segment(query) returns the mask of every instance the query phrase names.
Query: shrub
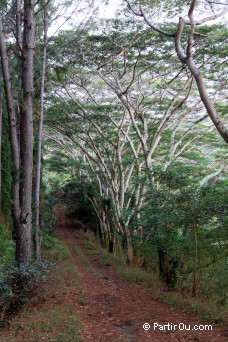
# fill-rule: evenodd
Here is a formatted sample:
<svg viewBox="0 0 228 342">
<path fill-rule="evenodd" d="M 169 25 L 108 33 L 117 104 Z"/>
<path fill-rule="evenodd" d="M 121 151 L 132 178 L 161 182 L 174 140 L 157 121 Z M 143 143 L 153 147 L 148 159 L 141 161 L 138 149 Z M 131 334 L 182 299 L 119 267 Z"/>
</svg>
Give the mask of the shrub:
<svg viewBox="0 0 228 342">
<path fill-rule="evenodd" d="M 39 281 L 44 280 L 46 272 L 52 265 L 51 263 L 46 263 L 22 264 L 18 266 L 13 262 L 5 268 L 1 267 L 0 290 L 0 323 L 4 322 L 6 317 L 10 315 L 19 307 L 23 304 L 28 301 L 29 297 Z"/>
</svg>

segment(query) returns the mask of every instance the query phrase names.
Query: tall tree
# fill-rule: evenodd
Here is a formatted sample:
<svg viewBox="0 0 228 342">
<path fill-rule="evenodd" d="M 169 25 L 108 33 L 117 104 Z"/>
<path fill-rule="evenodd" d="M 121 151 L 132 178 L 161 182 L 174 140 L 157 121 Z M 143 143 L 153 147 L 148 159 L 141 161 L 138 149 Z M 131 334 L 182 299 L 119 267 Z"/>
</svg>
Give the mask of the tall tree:
<svg viewBox="0 0 228 342">
<path fill-rule="evenodd" d="M 3 77 L 9 122 L 9 128 L 13 174 L 12 181 L 12 211 L 14 228 L 16 240 L 16 259 L 18 263 L 26 263 L 30 261 L 32 257 L 32 246 L 31 242 L 32 229 L 31 225 L 32 213 L 32 180 L 33 158 L 33 69 L 34 47 L 34 34 L 35 30 L 34 19 L 34 0 L 25 0 L 23 4 L 23 31 L 22 46 L 20 46 L 21 29 L 17 26 L 17 40 L 16 44 L 21 53 L 21 64 L 20 73 L 18 79 L 21 80 L 21 87 L 18 88 L 19 92 L 18 100 L 20 105 L 17 108 L 20 114 L 20 118 L 17 114 L 16 106 L 14 100 L 9 64 L 9 59 L 6 46 L 1 16 L 0 20 L 0 51 Z M 21 11 L 20 2 L 17 2 L 16 10 Z M 20 16 L 18 12 L 16 16 L 18 24 Z M 20 120 L 19 125 L 19 136 L 18 133 L 18 119 Z"/>
<path fill-rule="evenodd" d="M 17 252 L 18 254 L 17 259 L 23 262 L 27 262 L 31 260 L 32 254 L 32 240 L 31 236 L 32 232 L 32 182 L 33 160 L 33 73 L 34 45 L 35 33 L 34 10 L 34 0 L 24 0 L 24 19 L 23 34 L 22 57 L 22 108 L 20 120 L 20 147 L 21 169 L 20 192 L 20 205 L 21 209 L 20 214 L 20 225 L 19 244 Z"/>
<path fill-rule="evenodd" d="M 44 91 L 45 91 L 44 87 L 45 83 L 46 67 L 46 63 L 47 47 L 48 39 L 47 35 L 48 31 L 48 10 L 46 4 L 43 10 L 43 41 L 42 64 L 41 69 L 40 92 L 40 107 L 38 125 L 37 149 L 36 164 L 35 180 L 34 197 L 34 227 L 35 257 L 37 261 L 41 261 L 41 252 L 40 229 L 39 218 L 40 214 L 40 191 L 41 169 L 42 142 L 43 121 L 44 113 Z"/>
</svg>

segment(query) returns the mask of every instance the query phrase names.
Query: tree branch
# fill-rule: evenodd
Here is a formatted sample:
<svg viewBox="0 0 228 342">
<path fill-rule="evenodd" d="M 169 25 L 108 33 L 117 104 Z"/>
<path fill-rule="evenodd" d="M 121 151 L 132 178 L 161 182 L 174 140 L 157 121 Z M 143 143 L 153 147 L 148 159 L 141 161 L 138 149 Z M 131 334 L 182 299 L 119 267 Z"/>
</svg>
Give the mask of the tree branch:
<svg viewBox="0 0 228 342">
<path fill-rule="evenodd" d="M 175 33 L 170 33 L 159 28 L 153 25 L 149 20 L 143 10 L 141 6 L 140 7 L 140 11 L 141 15 L 144 19 L 147 24 L 155 31 L 159 33 L 168 37 L 174 37 L 175 35 Z"/>
<path fill-rule="evenodd" d="M 224 164 L 220 169 L 215 172 L 208 175 L 202 179 L 199 183 L 199 188 L 203 187 L 206 183 L 212 179 L 217 177 L 223 173 L 224 173 L 227 168 Z"/>
</svg>

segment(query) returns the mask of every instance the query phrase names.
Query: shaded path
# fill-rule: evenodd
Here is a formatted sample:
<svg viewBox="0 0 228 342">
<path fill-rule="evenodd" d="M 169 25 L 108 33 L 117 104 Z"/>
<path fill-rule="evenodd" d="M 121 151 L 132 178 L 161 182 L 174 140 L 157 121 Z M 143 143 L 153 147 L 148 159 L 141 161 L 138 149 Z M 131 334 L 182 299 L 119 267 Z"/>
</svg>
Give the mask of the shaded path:
<svg viewBox="0 0 228 342">
<path fill-rule="evenodd" d="M 223 327 L 217 327 L 212 325 L 212 331 L 193 331 L 194 325 L 205 325 L 205 322 L 199 321 L 193 317 L 152 299 L 149 293 L 139 285 L 129 285 L 120 280 L 115 274 L 111 267 L 103 267 L 99 265 L 94 256 L 89 254 L 87 249 L 83 248 L 83 239 L 78 233 L 76 240 L 75 229 L 66 228 L 72 226 L 72 222 L 64 217 L 64 209 L 57 209 L 55 213 L 56 219 L 56 234 L 68 247 L 71 253 L 81 284 L 83 290 L 81 304 L 79 311 L 82 326 L 82 330 L 81 334 L 85 342 L 89 341 L 96 342 L 109 341 L 118 342 L 181 341 L 192 341 L 223 342 L 227 341 L 228 331 Z M 168 325 L 164 330 L 154 329 L 155 322 L 163 326 L 168 323 L 177 325 L 178 328 L 180 322 L 191 327 L 190 331 L 175 329 L 168 329 Z M 86 262 L 81 261 L 76 252 L 74 246 L 76 244 L 86 261 Z M 143 326 L 145 322 L 149 323 L 151 327 L 148 331 L 144 331 Z"/>
</svg>

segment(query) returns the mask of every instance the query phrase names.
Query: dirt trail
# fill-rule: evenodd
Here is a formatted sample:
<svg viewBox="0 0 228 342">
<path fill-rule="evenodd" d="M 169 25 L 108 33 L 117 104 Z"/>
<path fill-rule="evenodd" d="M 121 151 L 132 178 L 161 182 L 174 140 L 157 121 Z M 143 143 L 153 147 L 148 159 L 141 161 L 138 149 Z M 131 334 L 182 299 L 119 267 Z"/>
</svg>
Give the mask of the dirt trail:
<svg viewBox="0 0 228 342">
<path fill-rule="evenodd" d="M 82 326 L 81 334 L 85 342 L 90 341 L 95 342 L 108 341 L 117 342 L 182 341 L 201 341 L 214 342 L 227 341 L 228 331 L 225 327 L 217 327 L 212 324 L 212 331 L 199 330 L 197 331 L 193 330 L 195 325 L 203 327 L 206 323 L 198 320 L 193 317 L 152 299 L 150 294 L 140 285 L 130 285 L 125 283 L 117 277 L 112 268 L 107 266 L 100 266 L 96 260 L 97 256 L 89 254 L 88 250 L 83 247 L 83 237 L 75 237 L 75 229 L 69 228 L 73 223 L 65 218 L 63 209 L 57 209 L 55 213 L 56 217 L 56 233 L 61 240 L 67 245 L 71 253 L 83 290 L 82 296 L 83 300 L 79 310 L 79 314 Z M 75 243 L 86 260 L 87 266 L 77 255 L 73 246 Z M 142 328 L 144 323 L 150 323 L 150 329 L 146 331 Z M 192 330 L 181 330 L 183 325 L 178 329 L 180 323 L 182 323 Z M 158 328 L 154 329 L 156 323 L 162 326 L 163 330 Z M 96 272 L 92 272 L 88 265 L 89 264 Z M 172 329 L 175 323 L 177 325 L 176 329 Z M 170 325 L 168 329 L 168 322 Z"/>
</svg>

